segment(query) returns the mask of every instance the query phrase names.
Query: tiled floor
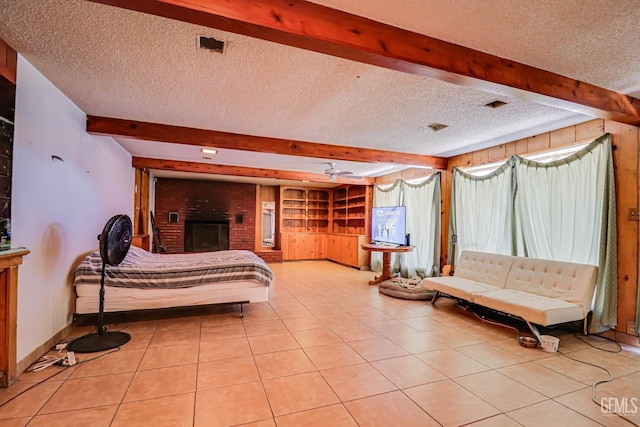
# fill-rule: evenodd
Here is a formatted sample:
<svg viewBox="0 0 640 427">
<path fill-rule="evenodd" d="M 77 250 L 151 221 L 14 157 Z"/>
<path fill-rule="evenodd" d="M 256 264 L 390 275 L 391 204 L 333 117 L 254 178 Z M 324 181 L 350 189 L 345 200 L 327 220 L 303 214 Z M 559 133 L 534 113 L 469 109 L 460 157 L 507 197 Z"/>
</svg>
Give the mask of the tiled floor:
<svg viewBox="0 0 640 427">
<path fill-rule="evenodd" d="M 327 262 L 296 262 L 271 265 L 277 279 L 270 290 L 270 302 L 246 306 L 247 316 L 241 320 L 234 308 L 191 311 L 185 316 L 133 322 L 110 326 L 130 333 L 133 339 L 120 350 L 67 369 L 53 367 L 38 373 L 23 374 L 17 383 L 0 393 L 0 404 L 29 389 L 0 408 L 0 426 L 261 426 L 515 426 L 621 426 L 633 424 L 615 415 L 602 414 L 600 406 L 591 401 L 591 383 L 608 377 L 603 370 L 557 354 L 519 347 L 511 330 L 484 323 L 444 298 L 434 307 L 427 302 L 398 300 L 378 294 L 377 288 L 366 285 L 373 275 Z M 640 414 L 633 414 L 640 405 L 640 350 L 627 346 L 619 355 L 594 349 L 569 333 L 563 333 L 559 350 L 575 359 L 609 368 L 617 379 L 598 387 L 597 399 L 616 397 L 605 401 L 626 411 L 631 422 L 640 423 Z M 590 336 L 585 340 L 610 349 L 611 344 Z M 98 356 L 93 354 L 78 356 L 82 361 Z M 84 334 L 88 328 L 79 327 L 74 334 Z M 49 379 L 30 389 L 33 384 L 55 374 Z"/>
</svg>

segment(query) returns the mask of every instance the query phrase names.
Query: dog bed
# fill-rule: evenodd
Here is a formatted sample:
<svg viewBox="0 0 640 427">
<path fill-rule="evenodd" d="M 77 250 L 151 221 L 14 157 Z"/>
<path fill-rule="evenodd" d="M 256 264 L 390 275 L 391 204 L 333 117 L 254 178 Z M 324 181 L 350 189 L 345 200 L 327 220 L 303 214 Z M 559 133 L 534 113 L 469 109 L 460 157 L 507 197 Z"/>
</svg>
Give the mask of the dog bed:
<svg viewBox="0 0 640 427">
<path fill-rule="evenodd" d="M 433 299 L 434 291 L 428 289 L 421 286 L 421 279 L 417 277 L 411 279 L 397 278 L 385 281 L 379 284 L 379 292 L 385 295 L 397 298 L 411 300 L 428 300 Z"/>
</svg>

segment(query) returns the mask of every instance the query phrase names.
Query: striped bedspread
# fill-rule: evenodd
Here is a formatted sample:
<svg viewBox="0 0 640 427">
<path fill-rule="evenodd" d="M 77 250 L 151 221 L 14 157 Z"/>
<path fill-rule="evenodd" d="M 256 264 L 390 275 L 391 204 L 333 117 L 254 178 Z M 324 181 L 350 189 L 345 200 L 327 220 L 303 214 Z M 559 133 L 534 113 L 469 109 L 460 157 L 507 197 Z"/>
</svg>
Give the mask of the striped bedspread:
<svg viewBox="0 0 640 427">
<path fill-rule="evenodd" d="M 238 250 L 232 250 L 202 253 L 184 254 L 155 254 L 132 246 L 122 263 L 116 266 L 106 265 L 105 286 L 146 289 L 169 288 L 185 288 L 219 282 L 246 280 L 256 280 L 269 287 L 274 277 L 266 262 L 250 251 Z M 76 269 L 74 285 L 89 284 L 100 285 L 102 262 L 99 252 L 94 252 L 86 257 Z"/>
</svg>

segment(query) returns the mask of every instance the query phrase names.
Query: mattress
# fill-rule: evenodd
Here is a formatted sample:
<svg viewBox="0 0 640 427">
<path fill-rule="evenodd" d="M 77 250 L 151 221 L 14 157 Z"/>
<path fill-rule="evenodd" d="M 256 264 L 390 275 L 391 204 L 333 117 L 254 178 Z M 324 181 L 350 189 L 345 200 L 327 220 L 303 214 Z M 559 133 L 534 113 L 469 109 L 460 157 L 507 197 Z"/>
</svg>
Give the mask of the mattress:
<svg viewBox="0 0 640 427">
<path fill-rule="evenodd" d="M 136 310 L 238 302 L 259 302 L 268 300 L 268 290 L 273 278 L 272 272 L 264 261 L 252 252 L 235 250 L 189 254 L 154 254 L 136 247 L 131 247 L 123 262 L 116 266 L 107 265 L 105 276 L 105 312 Z M 86 257 L 75 270 L 74 281 L 77 296 L 76 303 L 76 314 L 94 313 L 98 311 L 102 261 L 98 252 L 94 252 Z"/>
</svg>

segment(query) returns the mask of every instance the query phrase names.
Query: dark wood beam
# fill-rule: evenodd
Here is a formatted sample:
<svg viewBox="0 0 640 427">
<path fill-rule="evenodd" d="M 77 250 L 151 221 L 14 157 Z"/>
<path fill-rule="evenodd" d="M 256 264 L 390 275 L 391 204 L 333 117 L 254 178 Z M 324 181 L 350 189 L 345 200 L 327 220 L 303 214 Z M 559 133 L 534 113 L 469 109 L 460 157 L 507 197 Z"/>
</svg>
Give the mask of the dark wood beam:
<svg viewBox="0 0 640 427">
<path fill-rule="evenodd" d="M 15 85 L 16 83 L 17 57 L 17 52 L 3 40 L 0 38 L 0 75 L 6 79 L 10 82 Z"/>
<path fill-rule="evenodd" d="M 299 156 L 338 160 L 376 163 L 376 162 L 418 166 L 426 166 L 445 170 L 447 162 L 445 158 L 414 154 L 344 146 L 290 140 L 238 134 L 209 130 L 102 117 L 87 116 L 87 132 L 96 135 L 105 135 L 115 137 L 124 137 L 141 140 L 158 141 L 197 146 Z"/>
<path fill-rule="evenodd" d="M 302 172 L 266 169 L 205 163 L 136 157 L 132 157 L 132 167 L 139 168 L 173 171 L 199 173 L 236 176 L 262 178 L 268 178 L 315 182 L 330 183 L 328 175 Z M 369 178 L 355 179 L 342 177 L 336 177 L 335 184 L 349 184 L 372 185 L 375 179 Z"/>
<path fill-rule="evenodd" d="M 244 35 L 409 73 L 431 77 L 461 85 L 520 98 L 546 105 L 640 126 L 640 100 L 597 86 L 496 56 L 302 0 L 242 0 L 226 1 L 192 0 L 92 0 L 97 2 Z"/>
</svg>

